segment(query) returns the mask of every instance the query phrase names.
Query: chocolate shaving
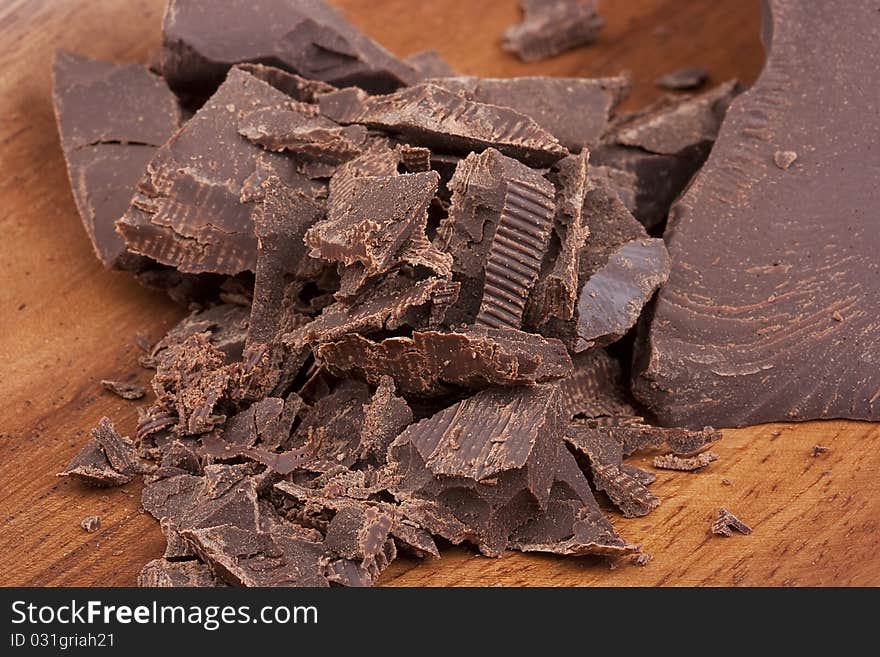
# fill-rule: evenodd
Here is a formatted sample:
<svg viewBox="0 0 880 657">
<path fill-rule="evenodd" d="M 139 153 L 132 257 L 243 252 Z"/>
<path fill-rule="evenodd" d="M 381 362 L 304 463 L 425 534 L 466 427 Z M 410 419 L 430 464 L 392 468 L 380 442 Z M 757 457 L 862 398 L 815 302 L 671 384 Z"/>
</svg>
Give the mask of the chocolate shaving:
<svg viewBox="0 0 880 657">
<path fill-rule="evenodd" d="M 77 455 L 59 476 L 71 476 L 91 486 L 102 487 L 120 486 L 129 482 L 137 474 L 144 472 L 133 443 L 119 434 L 109 418 L 104 417 L 91 432 L 91 438 Z"/>
<path fill-rule="evenodd" d="M 214 587 L 223 585 L 216 578 L 209 567 L 202 563 L 194 560 L 186 561 L 169 561 L 165 559 L 154 559 L 146 564 L 139 573 L 137 582 L 139 587 Z"/>
<path fill-rule="evenodd" d="M 145 396 L 146 392 L 142 387 L 134 383 L 115 380 L 101 380 L 101 385 L 107 390 L 117 395 L 123 399 L 130 400 L 136 400 Z"/>
<path fill-rule="evenodd" d="M 688 457 L 682 457 L 671 454 L 662 455 L 654 457 L 652 464 L 655 468 L 682 471 L 693 471 L 702 469 L 718 459 L 718 455 L 711 451 L 705 451 L 694 456 Z"/>
</svg>

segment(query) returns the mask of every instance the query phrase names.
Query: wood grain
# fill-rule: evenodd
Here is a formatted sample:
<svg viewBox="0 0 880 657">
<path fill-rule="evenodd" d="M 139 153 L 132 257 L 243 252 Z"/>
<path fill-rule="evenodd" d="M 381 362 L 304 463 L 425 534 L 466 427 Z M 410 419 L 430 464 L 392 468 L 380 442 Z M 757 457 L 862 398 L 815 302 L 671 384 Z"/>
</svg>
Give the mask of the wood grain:
<svg viewBox="0 0 880 657">
<path fill-rule="evenodd" d="M 126 432 L 133 429 L 137 406 L 100 390 L 99 379 L 135 377 L 145 385 L 148 374 L 136 367 L 135 333 L 157 339 L 184 311 L 121 274 L 104 271 L 92 253 L 69 192 L 50 105 L 50 71 L 53 49 L 61 47 L 114 61 L 144 61 L 158 44 L 163 0 L 5 0 L 0 11 L 0 281 L 0 585 L 132 585 L 142 564 L 161 553 L 164 543 L 156 522 L 139 511 L 139 484 L 106 491 L 89 490 L 55 476 L 82 445 L 89 429 L 103 415 L 111 415 Z M 381 579 L 391 585 L 880 585 L 880 562 L 872 558 L 880 546 L 880 498 L 874 493 L 880 470 L 880 428 L 870 424 L 829 422 L 727 431 L 717 450 L 721 459 L 698 474 L 659 472 L 654 489 L 664 503 L 648 518 L 627 520 L 614 516 L 616 528 L 655 557 L 645 568 L 622 563 L 615 571 L 603 561 L 510 554 L 494 561 L 452 548 L 437 562 L 398 561 Z M 498 35 L 519 16 L 515 0 L 481 3 L 459 0 L 414 3 L 409 0 L 345 0 L 338 3 L 355 23 L 399 55 L 434 47 L 462 73 L 501 76 L 540 74 L 589 76 L 633 71 L 635 86 L 627 107 L 637 107 L 657 96 L 653 78 L 680 66 L 699 64 L 708 68 L 714 82 L 735 76 L 750 83 L 761 69 L 757 0 L 632 0 L 606 4 L 607 28 L 597 44 L 539 64 L 526 65 L 499 50 Z M 754 528 L 752 536 L 712 537 L 707 531 L 716 507 L 726 506 Z M 79 528 L 80 519 L 93 513 L 102 517 L 101 531 L 89 535 Z M 827 454 L 812 458 L 811 447 L 818 442 L 831 448 Z"/>
</svg>

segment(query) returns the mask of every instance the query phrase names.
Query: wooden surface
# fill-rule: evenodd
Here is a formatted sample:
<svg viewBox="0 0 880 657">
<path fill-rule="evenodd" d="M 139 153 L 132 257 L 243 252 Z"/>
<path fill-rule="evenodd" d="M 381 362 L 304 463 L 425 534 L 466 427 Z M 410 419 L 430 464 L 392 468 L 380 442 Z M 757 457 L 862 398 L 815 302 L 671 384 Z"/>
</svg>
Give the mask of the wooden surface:
<svg viewBox="0 0 880 657">
<path fill-rule="evenodd" d="M 54 476 L 80 448 L 90 427 L 104 414 L 117 419 L 124 430 L 133 430 L 135 406 L 100 390 L 99 379 L 135 377 L 146 384 L 148 374 L 136 367 L 135 333 L 157 339 L 183 312 L 159 295 L 142 289 L 125 275 L 104 271 L 94 257 L 73 205 L 55 130 L 50 102 L 50 65 L 54 47 L 118 61 L 144 61 L 158 42 L 163 0 L 4 0 L 0 10 L 0 330 L 0 585 L 133 585 L 142 563 L 161 554 L 164 543 L 157 523 L 139 511 L 139 484 L 112 490 L 88 490 Z M 385 585 L 880 585 L 880 494 L 880 428 L 869 424 L 828 422 L 726 431 L 716 450 L 721 459 L 699 474 L 659 472 L 653 490 L 664 503 L 645 519 L 612 518 L 620 532 L 655 557 L 645 568 L 624 564 L 613 570 L 603 561 L 511 554 L 495 561 L 462 549 L 450 549 L 436 562 L 399 561 L 381 578 Z M 631 0 L 605 3 L 607 27 L 598 43 L 543 63 L 524 65 L 501 51 L 497 42 L 502 29 L 518 17 L 515 0 L 475 3 L 471 1 L 347 0 L 339 2 L 354 22 L 400 56 L 433 46 L 463 73 L 502 76 L 542 73 L 587 76 L 632 70 L 636 85 L 627 107 L 636 107 L 656 96 L 654 77 L 683 65 L 706 65 L 715 82 L 734 76 L 751 83 L 761 67 L 757 0 Z M 725 505 L 755 529 L 751 536 L 713 537 L 707 532 L 714 510 Z M 81 518 L 100 514 L 102 530 L 89 535 L 79 528 Z M 811 449 L 818 442 L 831 450 L 812 458 Z"/>
</svg>

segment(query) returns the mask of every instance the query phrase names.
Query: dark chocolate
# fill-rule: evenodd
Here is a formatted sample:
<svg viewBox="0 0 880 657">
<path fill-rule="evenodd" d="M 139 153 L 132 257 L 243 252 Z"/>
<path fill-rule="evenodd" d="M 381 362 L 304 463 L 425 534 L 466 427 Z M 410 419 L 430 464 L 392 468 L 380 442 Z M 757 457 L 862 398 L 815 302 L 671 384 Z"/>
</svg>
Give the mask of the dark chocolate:
<svg viewBox="0 0 880 657">
<path fill-rule="evenodd" d="M 716 519 L 712 522 L 711 530 L 713 534 L 728 537 L 732 536 L 733 530 L 746 535 L 752 534 L 752 529 L 740 520 L 729 511 L 723 507 L 718 510 Z"/>
<path fill-rule="evenodd" d="M 77 455 L 59 476 L 71 476 L 91 486 L 104 487 L 119 486 L 128 483 L 137 474 L 144 472 L 144 468 L 141 463 L 134 445 L 131 441 L 119 434 L 109 418 L 104 417 L 91 432 L 91 438 Z"/>
<path fill-rule="evenodd" d="M 146 393 L 142 387 L 134 383 L 130 382 L 114 380 L 102 380 L 101 384 L 103 388 L 115 394 L 123 399 L 130 400 L 136 400 L 142 398 Z"/>
<path fill-rule="evenodd" d="M 710 451 L 705 451 L 693 456 L 683 457 L 672 454 L 660 455 L 655 457 L 652 461 L 653 468 L 682 471 L 693 471 L 702 469 L 718 459 L 718 455 Z"/>
<path fill-rule="evenodd" d="M 519 0 L 524 15 L 522 23 L 512 25 L 504 32 L 502 43 L 504 49 L 515 54 L 525 62 L 533 62 L 548 58 L 577 47 L 587 45 L 595 41 L 605 21 L 596 13 L 596 2 L 592 0 Z"/>
<path fill-rule="evenodd" d="M 214 575 L 209 567 L 197 560 L 179 561 L 169 561 L 165 559 L 154 559 L 146 564 L 139 573 L 137 582 L 138 586 L 151 588 L 162 587 L 214 587 L 222 585 Z"/>
<path fill-rule="evenodd" d="M 697 66 L 678 69 L 657 78 L 655 84 L 659 87 L 664 89 L 676 91 L 685 90 L 694 90 L 703 86 L 708 79 L 709 75 L 705 68 Z"/>
</svg>

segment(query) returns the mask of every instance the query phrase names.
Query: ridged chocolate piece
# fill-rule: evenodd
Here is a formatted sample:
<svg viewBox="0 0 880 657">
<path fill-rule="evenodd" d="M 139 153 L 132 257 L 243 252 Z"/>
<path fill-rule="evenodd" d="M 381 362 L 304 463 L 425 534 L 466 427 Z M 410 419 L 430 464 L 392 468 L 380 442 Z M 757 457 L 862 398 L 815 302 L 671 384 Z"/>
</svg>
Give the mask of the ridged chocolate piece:
<svg viewBox="0 0 880 657">
<path fill-rule="evenodd" d="M 177 561 L 171 561 L 164 559 L 155 559 L 147 563 L 138 574 L 137 585 L 141 587 L 155 588 L 160 587 L 214 587 L 223 585 L 214 575 L 210 568 L 197 560 Z"/>
<path fill-rule="evenodd" d="M 752 529 L 740 520 L 728 510 L 722 507 L 718 511 L 716 519 L 712 522 L 711 530 L 713 534 L 728 537 L 732 536 L 733 530 L 746 535 L 752 534 Z"/>
<path fill-rule="evenodd" d="M 91 438 L 59 476 L 72 477 L 92 486 L 101 487 L 119 486 L 129 482 L 136 475 L 144 472 L 133 443 L 119 434 L 110 420 L 105 416 L 91 432 Z"/>
<path fill-rule="evenodd" d="M 239 112 L 271 107 L 282 110 L 292 101 L 288 96 L 243 70 L 232 69 L 227 79 L 217 92 L 174 137 L 156 152 L 139 184 L 131 206 L 117 225 L 129 249 L 186 272 L 213 272 L 231 274 L 254 269 L 256 261 L 256 241 L 253 231 L 253 203 L 240 203 L 243 184 L 256 170 L 259 163 L 288 183 L 316 197 L 323 186 L 307 180 L 295 171 L 295 162 L 284 156 L 267 152 L 238 133 Z"/>
<path fill-rule="evenodd" d="M 524 16 L 522 22 L 511 26 L 503 33 L 502 48 L 515 54 L 524 61 L 533 62 L 548 58 L 574 48 L 592 43 L 597 37 L 605 21 L 597 14 L 595 0 L 519 0 Z"/>
<path fill-rule="evenodd" d="M 435 78 L 429 82 L 482 103 L 510 108 L 532 119 L 571 152 L 576 153 L 599 144 L 603 136 L 609 128 L 612 112 L 629 91 L 630 81 L 627 75 L 605 78 L 568 78 L 543 76 L 508 78 L 484 78 L 469 76 Z"/>
<path fill-rule="evenodd" d="M 589 418 L 577 421 L 582 425 L 600 429 L 614 438 L 622 447 L 623 455 L 626 456 L 648 447 L 669 449 L 675 455 L 692 455 L 703 449 L 709 444 L 721 438 L 721 433 L 711 427 L 695 430 L 661 427 L 645 424 L 642 418 L 636 416 L 618 415 L 619 416 Z"/>
<path fill-rule="evenodd" d="M 496 556 L 502 552 L 512 531 L 547 506 L 565 422 L 562 412 L 560 391 L 556 384 L 543 384 L 535 386 L 487 389 L 411 426 L 398 437 L 389 449 L 389 463 L 399 479 L 395 489 L 428 503 L 433 508 L 424 508 L 419 524 L 430 532 L 439 534 L 455 542 L 468 541 L 475 543 L 484 554 Z"/>
<path fill-rule="evenodd" d="M 660 469 L 683 471 L 693 471 L 702 469 L 718 459 L 718 455 L 710 451 L 705 451 L 693 456 L 683 457 L 672 454 L 661 455 L 655 456 L 652 462 L 653 467 Z"/>
<path fill-rule="evenodd" d="M 380 464 L 385 463 L 388 445 L 413 421 L 413 413 L 405 399 L 396 395 L 394 379 L 389 376 L 380 376 L 376 391 L 368 404 L 364 406 L 364 418 L 360 433 L 359 458 Z"/>
<path fill-rule="evenodd" d="M 431 150 L 424 147 L 412 146 L 405 144 L 399 144 L 397 149 L 401 163 L 408 172 L 422 172 L 431 170 Z"/>
<path fill-rule="evenodd" d="M 209 96 L 220 83 L 232 65 L 244 62 L 270 64 L 310 79 L 320 80 L 338 86 L 356 85 L 374 93 L 385 93 L 415 81 L 418 75 L 414 69 L 400 61 L 349 23 L 340 12 L 320 0 L 269 0 L 256 7 L 244 0 L 226 0 L 219 6 L 210 0 L 171 0 L 166 10 L 163 26 L 162 74 L 173 88 L 186 93 Z"/>
<path fill-rule="evenodd" d="M 542 128 L 531 118 L 509 108 L 473 101 L 431 83 L 422 83 L 388 95 L 370 97 L 353 89 L 348 89 L 322 96 L 319 101 L 322 112 L 331 119 L 343 124 L 360 123 L 371 128 L 389 131 L 402 135 L 412 144 L 421 145 L 444 152 L 465 153 L 493 147 L 505 154 L 522 160 L 534 166 L 548 166 L 565 155 L 567 151 L 552 135 Z"/>
<path fill-rule="evenodd" d="M 318 96 L 335 91 L 337 87 L 315 79 L 309 79 L 273 66 L 255 63 L 243 63 L 236 66 L 242 70 L 247 72 L 296 100 L 303 103 L 316 103 Z"/>
<path fill-rule="evenodd" d="M 411 337 L 392 337 L 376 343 L 353 333 L 339 340 L 321 344 L 315 354 L 334 373 L 341 375 L 354 372 L 376 386 L 383 376 L 391 376 L 404 394 L 428 395 L 443 392 L 449 384 L 471 388 L 480 388 L 495 384 L 519 384 L 541 382 L 566 376 L 571 370 L 571 361 L 562 342 L 510 329 L 474 327 L 460 332 L 414 332 Z"/>
<path fill-rule="evenodd" d="M 55 113 L 74 199 L 82 221 L 97 256 L 108 267 L 137 268 L 141 259 L 127 252 L 123 239 L 115 232 L 115 223 L 128 208 L 136 184 L 143 174 L 156 149 L 167 141 L 180 124 L 181 118 L 177 100 L 162 80 L 141 65 L 117 65 L 62 51 L 57 52 L 53 69 Z"/>
<path fill-rule="evenodd" d="M 399 159 L 397 152 L 389 146 L 388 140 L 383 138 L 371 138 L 367 143 L 361 154 L 338 167 L 331 177 L 329 184 L 328 207 L 328 215 L 332 218 L 337 218 L 335 209 L 341 209 L 350 206 L 353 200 L 353 192 L 357 179 L 365 177 L 389 177 L 397 175 L 397 170 Z"/>
<path fill-rule="evenodd" d="M 579 416 L 589 418 L 614 417 L 635 417 L 637 412 L 633 405 L 620 363 L 601 349 L 594 349 L 573 357 L 574 371 L 561 382 L 564 408 L 569 417 Z"/>
<path fill-rule="evenodd" d="M 640 342 L 634 392 L 665 424 L 688 426 L 738 426 L 764 422 L 840 418 L 880 421 L 880 332 L 877 281 L 879 240 L 876 228 L 876 208 L 880 207 L 880 187 L 866 183 L 867 170 L 876 171 L 876 152 L 868 156 L 864 145 L 880 141 L 880 124 L 865 117 L 878 115 L 878 96 L 865 93 L 880 81 L 880 51 L 862 46 L 875 40 L 877 13 L 865 4 L 838 1 L 809 6 L 788 0 L 770 2 L 773 18 L 769 60 L 757 84 L 733 102 L 708 162 L 673 210 L 668 239 L 674 270 L 659 296 L 651 329 Z M 786 149 L 800 154 L 788 170 L 777 167 L 773 154 Z M 817 53 L 814 44 L 828 40 L 830 46 Z"/>
<path fill-rule="evenodd" d="M 590 277 L 581 289 L 578 301 L 577 336 L 574 347 L 575 351 L 582 351 L 596 345 L 604 346 L 620 339 L 636 324 L 642 309 L 656 291 L 668 278 L 671 266 L 666 248 L 662 239 L 642 239 L 628 242 L 611 254 L 605 266 Z"/>
</svg>

